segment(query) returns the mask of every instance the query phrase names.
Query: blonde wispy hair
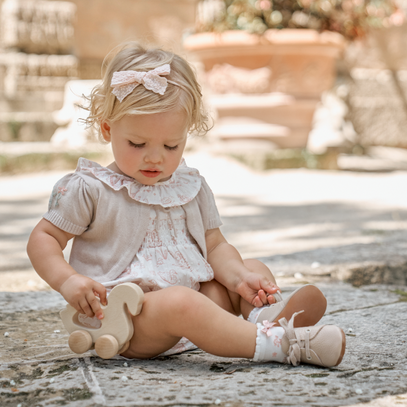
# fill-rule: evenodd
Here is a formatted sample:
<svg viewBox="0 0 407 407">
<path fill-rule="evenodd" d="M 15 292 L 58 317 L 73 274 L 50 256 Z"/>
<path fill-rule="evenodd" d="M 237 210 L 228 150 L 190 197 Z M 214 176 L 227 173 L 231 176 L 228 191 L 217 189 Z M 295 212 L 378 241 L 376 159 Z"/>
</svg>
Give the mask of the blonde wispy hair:
<svg viewBox="0 0 407 407">
<path fill-rule="evenodd" d="M 117 47 L 107 55 L 102 66 L 102 83 L 94 87 L 87 99 L 88 105 L 82 107 L 89 111 L 89 116 L 83 121 L 90 127 L 94 127 L 97 132 L 99 140 L 104 141 L 99 125 L 105 120 L 116 121 L 127 115 L 139 115 L 160 113 L 182 109 L 187 113 L 189 134 L 205 135 L 210 129 L 208 113 L 203 105 L 201 87 L 197 81 L 195 73 L 187 61 L 174 53 L 157 48 L 147 48 L 135 42 L 127 42 Z M 171 73 L 165 77 L 170 81 L 176 83 L 176 85 L 169 82 L 166 90 L 163 95 L 152 92 L 141 85 L 136 87 L 121 103 L 112 92 L 111 81 L 114 72 L 123 71 L 136 71 L 147 72 L 165 64 L 170 64 Z"/>
</svg>

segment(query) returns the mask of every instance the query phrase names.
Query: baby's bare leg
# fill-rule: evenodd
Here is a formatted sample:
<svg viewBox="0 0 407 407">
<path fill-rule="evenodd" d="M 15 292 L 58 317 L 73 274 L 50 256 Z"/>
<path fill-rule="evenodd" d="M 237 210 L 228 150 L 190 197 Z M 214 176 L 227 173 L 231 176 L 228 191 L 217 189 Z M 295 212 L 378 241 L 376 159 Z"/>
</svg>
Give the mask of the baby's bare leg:
<svg viewBox="0 0 407 407">
<path fill-rule="evenodd" d="M 215 280 L 209 282 L 201 283 L 200 292 L 209 298 L 222 308 L 235 315 L 243 315 L 245 319 L 255 307 L 240 297 L 240 295 L 229 290 L 225 287 Z M 258 260 L 254 259 L 246 259 L 244 262 L 245 266 L 252 272 L 265 276 L 267 279 L 276 284 L 274 276 L 266 265 Z"/>
<path fill-rule="evenodd" d="M 233 357 L 252 358 L 254 354 L 257 328 L 255 324 L 252 324 L 225 311 L 204 295 L 186 287 L 172 287 L 150 293 L 146 293 L 142 311 L 138 316 L 132 318 L 135 332 L 131 340 L 129 349 L 123 355 L 130 358 L 151 358 L 169 349 L 177 343 L 183 336 L 189 339 L 200 348 L 211 354 L 227 357 Z"/>
</svg>

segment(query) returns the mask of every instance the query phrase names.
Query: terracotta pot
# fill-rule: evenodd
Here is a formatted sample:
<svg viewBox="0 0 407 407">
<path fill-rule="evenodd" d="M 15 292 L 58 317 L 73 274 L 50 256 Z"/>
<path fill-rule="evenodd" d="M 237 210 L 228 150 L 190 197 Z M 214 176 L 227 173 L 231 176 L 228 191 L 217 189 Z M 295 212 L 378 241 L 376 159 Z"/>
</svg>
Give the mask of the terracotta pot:
<svg viewBox="0 0 407 407">
<path fill-rule="evenodd" d="M 205 76 L 204 81 L 209 94 L 209 102 L 217 110 L 219 123 L 224 123 L 227 117 L 248 117 L 247 136 L 243 130 L 234 136 L 232 127 L 223 126 L 217 133 L 221 139 L 261 138 L 270 140 L 281 147 L 302 148 L 306 146 L 308 134 L 312 128 L 313 113 L 323 91 L 330 89 L 334 83 L 336 74 L 335 63 L 345 48 L 345 40 L 340 34 L 329 32 L 318 33 L 317 31 L 304 29 L 267 30 L 263 35 L 250 34 L 243 31 L 228 31 L 221 33 L 202 33 L 189 36 L 184 42 L 184 48 L 198 58 L 204 64 Z M 270 128 L 268 136 L 264 124 L 283 126 L 279 129 L 278 134 Z M 262 130 L 256 132 L 254 119 Z"/>
<path fill-rule="evenodd" d="M 340 34 L 332 32 L 319 33 L 313 30 L 303 29 L 285 29 L 281 30 L 269 29 L 262 35 L 251 34 L 243 31 L 228 31 L 221 33 L 201 33 L 188 36 L 184 42 L 184 48 L 193 53 L 203 62 L 206 72 L 216 71 L 221 65 L 226 64 L 238 68 L 253 70 L 264 68 L 270 70 L 270 77 L 256 93 L 282 92 L 304 97 L 319 97 L 322 92 L 332 87 L 335 79 L 335 63 L 344 49 L 345 41 Z"/>
</svg>

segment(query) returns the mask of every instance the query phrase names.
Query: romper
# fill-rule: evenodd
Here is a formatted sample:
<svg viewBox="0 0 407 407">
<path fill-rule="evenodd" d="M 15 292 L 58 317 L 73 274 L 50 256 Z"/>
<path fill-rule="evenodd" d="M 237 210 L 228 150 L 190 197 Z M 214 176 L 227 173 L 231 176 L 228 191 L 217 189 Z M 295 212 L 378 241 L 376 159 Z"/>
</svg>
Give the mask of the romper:
<svg viewBox="0 0 407 407">
<path fill-rule="evenodd" d="M 182 205 L 194 199 L 200 188 L 200 183 L 196 181 L 200 176 L 197 170 L 187 167 L 184 160 L 170 179 L 148 187 L 132 180 L 131 184 L 132 198 L 136 201 L 150 206 L 149 224 L 146 235 L 137 253 L 129 264 L 115 280 L 101 283 L 107 288 L 108 294 L 116 284 L 128 282 L 136 283 L 145 292 L 154 291 L 173 286 L 184 286 L 199 291 L 201 282 L 211 281 L 215 278 L 212 268 L 202 255 L 196 242 L 187 229 L 185 212 Z M 98 179 L 114 189 L 117 184 L 122 186 L 129 182 L 129 177 L 114 173 L 109 168 L 100 167 L 92 174 Z M 175 346 L 160 355 L 169 355 L 197 348 L 194 344 L 184 337 Z M 101 324 L 99 320 L 79 314 L 79 321 L 87 326 L 98 328 Z"/>
</svg>

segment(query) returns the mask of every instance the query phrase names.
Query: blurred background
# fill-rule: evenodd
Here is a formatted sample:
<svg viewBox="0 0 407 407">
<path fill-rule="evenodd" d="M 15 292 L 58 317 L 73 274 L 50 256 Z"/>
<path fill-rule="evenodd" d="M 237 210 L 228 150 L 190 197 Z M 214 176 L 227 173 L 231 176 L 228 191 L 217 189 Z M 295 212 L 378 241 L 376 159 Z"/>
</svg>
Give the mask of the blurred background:
<svg viewBox="0 0 407 407">
<path fill-rule="evenodd" d="M 91 132 L 78 124 L 77 120 L 87 113 L 77 107 L 83 93 L 87 94 L 100 78 L 102 61 L 109 51 L 121 42 L 134 39 L 151 46 L 160 46 L 183 55 L 196 67 L 215 125 L 205 140 L 191 139 L 189 148 L 208 148 L 212 151 L 230 155 L 257 169 L 304 167 L 327 169 L 383 169 L 396 165 L 404 168 L 407 118 L 407 0 L 120 0 L 113 3 L 108 0 L 41 1 L 29 0 L 1 0 L 0 5 L 1 36 L 0 48 L 0 174 L 66 166 L 72 169 L 80 152 L 93 156 L 102 153 Z"/>
<path fill-rule="evenodd" d="M 103 59 L 110 50 L 123 41 L 136 40 L 150 46 L 158 46 L 181 54 L 194 66 L 203 88 L 204 97 L 215 125 L 205 138 L 190 136 L 187 148 L 190 166 L 196 165 L 209 181 L 217 197 L 225 223 L 224 233 L 247 256 L 267 256 L 284 270 L 313 270 L 323 266 L 322 254 L 314 251 L 321 246 L 343 248 L 345 244 L 384 243 L 387 238 L 403 242 L 396 233 L 406 229 L 407 208 L 402 192 L 407 160 L 407 0 L 115 0 L 82 0 L 62 1 L 30 0 L 0 0 L 0 266 L 4 282 L 9 271 L 9 290 L 18 274 L 25 290 L 27 281 L 33 281 L 30 287 L 42 287 L 38 280 L 32 280 L 31 267 L 25 252 L 25 245 L 32 228 L 46 209 L 46 201 L 53 184 L 67 170 L 73 170 L 80 155 L 106 164 L 112 159 L 109 148 L 97 142 L 93 132 L 78 122 L 87 112 L 77 106 L 100 79 Z M 278 253 L 303 253 L 302 266 L 294 261 L 288 267 Z M 331 257 L 325 261 L 327 266 L 339 261 Z M 397 171 L 397 177 L 386 176 Z"/>
</svg>

